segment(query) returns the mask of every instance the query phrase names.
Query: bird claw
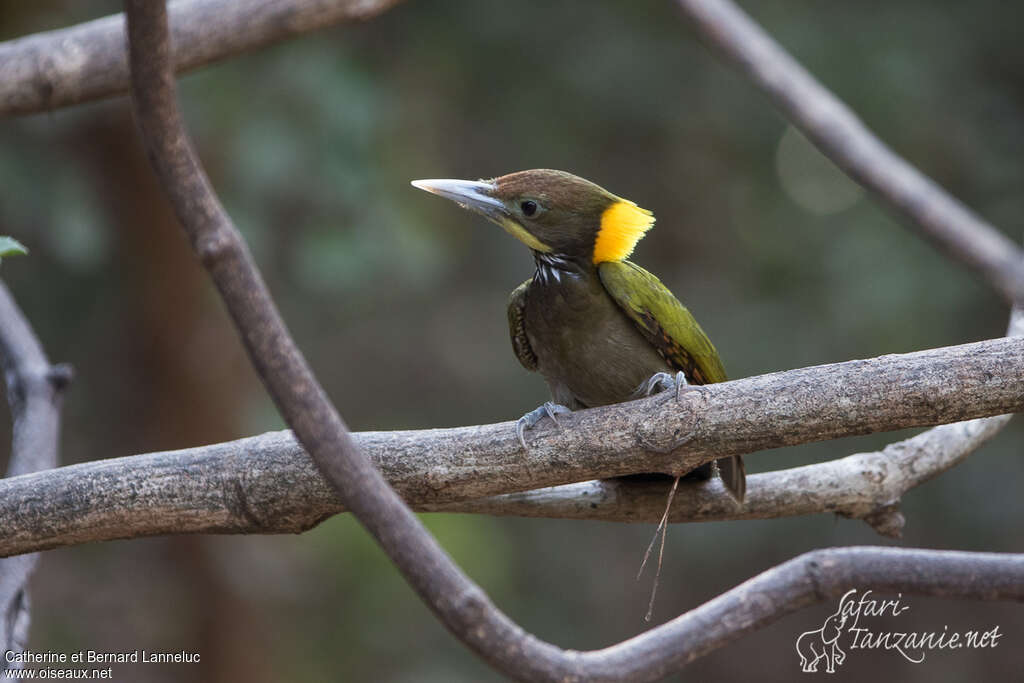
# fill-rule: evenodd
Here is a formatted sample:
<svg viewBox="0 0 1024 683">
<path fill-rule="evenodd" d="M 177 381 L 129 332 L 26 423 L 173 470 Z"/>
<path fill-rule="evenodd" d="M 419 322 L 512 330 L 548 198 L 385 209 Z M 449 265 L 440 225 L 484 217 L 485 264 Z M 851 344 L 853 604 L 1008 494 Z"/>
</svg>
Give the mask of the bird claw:
<svg viewBox="0 0 1024 683">
<path fill-rule="evenodd" d="M 676 399 L 678 402 L 684 389 L 690 386 L 687 380 L 684 372 L 680 371 L 674 375 L 664 372 L 659 372 L 654 374 L 638 387 L 634 394 L 638 398 L 648 397 L 655 393 L 674 389 L 676 394 Z"/>
<path fill-rule="evenodd" d="M 531 429 L 541 420 L 545 417 L 549 417 L 561 431 L 564 428 L 558 420 L 556 416 L 560 414 L 569 414 L 573 411 L 563 405 L 548 401 L 532 411 L 525 414 L 517 421 L 516 428 L 516 434 L 518 439 L 524 450 L 528 450 L 525 439 L 525 434 L 526 430 Z"/>
</svg>

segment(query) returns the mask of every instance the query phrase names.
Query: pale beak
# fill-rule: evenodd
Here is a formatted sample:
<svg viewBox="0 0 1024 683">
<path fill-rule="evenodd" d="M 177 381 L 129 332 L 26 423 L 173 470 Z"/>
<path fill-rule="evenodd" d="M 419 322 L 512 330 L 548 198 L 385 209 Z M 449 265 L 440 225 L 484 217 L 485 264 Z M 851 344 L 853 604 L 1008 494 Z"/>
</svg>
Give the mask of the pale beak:
<svg viewBox="0 0 1024 683">
<path fill-rule="evenodd" d="M 497 188 L 493 183 L 482 181 L 473 181 L 450 179 L 425 179 L 410 181 L 413 186 L 453 201 L 465 209 L 481 214 L 490 219 L 500 223 L 502 218 L 508 217 L 508 212 L 503 203 L 492 195 Z"/>
</svg>

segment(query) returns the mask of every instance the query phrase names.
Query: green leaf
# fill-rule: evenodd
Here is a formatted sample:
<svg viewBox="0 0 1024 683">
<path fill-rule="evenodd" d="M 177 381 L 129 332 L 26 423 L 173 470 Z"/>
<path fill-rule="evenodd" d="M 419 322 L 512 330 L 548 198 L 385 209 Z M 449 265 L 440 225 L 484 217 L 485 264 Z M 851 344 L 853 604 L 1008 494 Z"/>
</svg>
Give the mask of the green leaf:
<svg viewBox="0 0 1024 683">
<path fill-rule="evenodd" d="M 0 236 L 0 261 L 4 257 L 14 255 L 22 255 L 27 254 L 27 249 L 17 241 L 12 238 L 5 236 Z"/>
</svg>

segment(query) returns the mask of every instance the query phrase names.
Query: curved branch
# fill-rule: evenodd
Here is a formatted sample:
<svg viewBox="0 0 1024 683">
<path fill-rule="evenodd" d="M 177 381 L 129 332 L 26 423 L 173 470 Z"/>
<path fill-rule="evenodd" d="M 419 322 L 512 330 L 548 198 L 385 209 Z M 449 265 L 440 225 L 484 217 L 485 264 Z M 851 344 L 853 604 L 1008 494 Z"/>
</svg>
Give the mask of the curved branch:
<svg viewBox="0 0 1024 683">
<path fill-rule="evenodd" d="M 775 621 L 782 616 L 817 602 L 837 597 L 852 587 L 882 591 L 981 599 L 1024 600 L 1024 554 L 968 553 L 869 547 L 811 551 L 765 572 L 664 625 L 665 631 L 661 642 L 650 642 L 641 656 L 659 659 L 661 677 L 715 648 Z M 625 667 L 630 665 L 628 657 L 619 655 L 618 649 L 648 637 L 652 631 L 603 651 L 608 659 Z M 637 661 L 620 680 L 640 680 L 633 675 L 648 675 Z M 673 642 L 675 636 L 685 630 L 691 633 L 683 649 Z M 992 587 L 991 593 L 983 588 L 986 584 Z"/>
<path fill-rule="evenodd" d="M 553 485 L 645 471 L 672 470 L 681 461 L 693 464 L 731 453 L 940 421 L 1006 411 L 1005 403 L 991 404 L 998 395 L 1024 408 L 1024 338 L 1016 338 L 1017 355 L 982 353 L 987 343 L 808 368 L 709 386 L 698 429 L 676 450 L 649 451 L 649 444 L 671 441 L 692 416 L 667 395 L 566 416 L 566 431 L 538 428 L 527 455 L 520 450 L 512 423 L 447 429 L 356 433 L 354 439 L 414 509 L 633 521 L 657 521 L 664 509 L 665 488 L 656 482 L 597 481 L 519 492 Z M 0 483 L 0 556 L 86 542 L 171 533 L 298 533 L 345 509 L 289 432 L 278 432 L 211 446 L 85 463 Z M 673 521 L 752 519 L 829 512 L 866 520 L 882 533 L 898 534 L 901 520 L 895 507 L 904 492 L 960 462 L 1001 428 L 1008 419 L 1007 415 L 945 425 L 872 453 L 857 454 L 836 461 L 751 476 L 746 503 L 739 509 L 717 481 L 688 485 L 673 506 Z M 936 401 L 945 390 L 957 398 L 935 413 Z M 1017 315 L 1010 333 L 1024 332 L 1024 316 Z M 858 418 L 836 428 L 847 411 Z M 985 361 L 972 370 L 965 367 L 966 359 Z M 622 428 L 645 424 L 642 433 Z M 829 392 L 833 384 L 845 394 Z"/>
<path fill-rule="evenodd" d="M 1024 554 L 978 553 L 891 548 L 866 546 L 811 551 L 766 571 L 719 596 L 661 626 L 606 649 L 577 654 L 580 670 L 599 670 L 601 675 L 582 674 L 586 680 L 646 681 L 661 678 L 713 650 L 810 605 L 840 596 L 851 588 L 912 594 L 992 600 L 1024 601 Z"/>
<path fill-rule="evenodd" d="M 602 651 L 584 653 L 562 650 L 525 632 L 494 607 L 482 590 L 460 571 L 368 460 L 361 456 L 345 426 L 310 371 L 283 324 L 241 238 L 214 195 L 185 134 L 176 102 L 165 4 L 146 0 L 126 1 L 133 98 L 148 151 L 176 211 L 242 335 L 253 363 L 289 426 L 341 498 L 376 539 L 415 590 L 455 635 L 499 670 L 522 680 L 651 680 L 823 593 L 818 568 L 833 555 L 819 554 L 801 572 L 792 562 L 770 571 L 771 580 L 756 579 L 698 609 L 652 631 Z M 855 566 L 859 585 L 893 585 L 894 576 L 902 578 L 899 589 L 1018 599 L 1024 591 L 1024 559 L 1018 556 L 918 553 L 850 550 L 840 558 L 836 577 Z M 702 429 L 702 420 L 691 416 L 688 431 L 677 432 L 672 438 L 652 441 L 646 425 L 622 425 L 654 448 L 674 449 Z M 702 390 L 686 393 L 692 415 L 698 414 L 704 401 Z M 1024 391 L 1004 400 L 1017 405 L 1024 399 Z M 952 401 L 940 391 L 937 406 Z M 982 355 L 1008 349 L 985 347 Z M 931 396 L 916 399 L 931 406 Z M 656 407 L 663 414 L 666 400 Z"/>
<path fill-rule="evenodd" d="M 8 399 L 13 419 L 12 447 L 7 476 L 11 477 L 56 467 L 57 461 L 61 396 L 71 377 L 69 365 L 51 366 L 38 340 L 6 287 L 0 282 L 0 363 L 5 375 Z M 30 618 L 27 583 L 37 561 L 37 555 L 25 555 L 0 560 L 0 651 L 21 651 L 27 642 Z M 10 663 L 5 659 L 0 665 L 3 670 L 19 665 Z"/>
<path fill-rule="evenodd" d="M 915 228 L 947 254 L 975 271 L 1009 302 L 1024 302 L 1024 251 L 1009 239 L 892 151 L 867 128 L 848 107 L 824 87 L 760 27 L 730 0 L 676 0 L 692 21 L 701 37 L 766 94 L 795 126 L 840 168 L 871 191 L 898 215 L 908 219 Z"/>
<path fill-rule="evenodd" d="M 44 111 L 126 92 L 130 86 L 124 31 L 124 15 L 118 14 L 63 29 L 40 33 L 0 43 L 0 117 Z M 367 20 L 397 4 L 401 0 L 262 0 L 178 0 L 169 6 L 174 70 L 183 72 L 334 24 Z"/>
<path fill-rule="evenodd" d="M 526 633 L 492 605 L 488 597 L 454 563 L 368 459 L 359 452 L 346 427 L 293 342 L 242 239 L 213 192 L 186 135 L 176 99 L 166 4 L 150 0 L 126 0 L 132 94 L 145 145 L 158 175 L 195 250 L 206 267 L 240 333 L 252 363 L 285 420 L 337 494 L 374 537 L 414 589 L 441 620 L 461 640 L 499 670 L 521 679 L 566 678 L 575 668 L 575 657 Z"/>
</svg>

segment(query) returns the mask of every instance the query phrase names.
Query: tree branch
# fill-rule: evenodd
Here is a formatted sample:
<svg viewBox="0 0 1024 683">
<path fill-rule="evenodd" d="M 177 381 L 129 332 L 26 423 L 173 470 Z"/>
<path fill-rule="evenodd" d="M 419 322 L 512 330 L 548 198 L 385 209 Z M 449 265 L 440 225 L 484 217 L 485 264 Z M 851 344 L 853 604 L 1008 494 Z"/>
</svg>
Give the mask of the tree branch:
<svg viewBox="0 0 1024 683">
<path fill-rule="evenodd" d="M 868 129 L 849 108 L 823 86 L 760 27 L 730 0 L 677 0 L 679 5 L 691 20 L 702 38 L 766 94 L 796 127 L 840 168 L 871 191 L 899 216 L 904 217 L 922 234 L 948 255 L 975 271 L 1010 303 L 1024 302 L 1024 251 L 1009 239 L 892 151 Z"/>
<path fill-rule="evenodd" d="M 12 446 L 7 476 L 11 477 L 56 467 L 59 435 L 61 393 L 72 377 L 69 365 L 51 366 L 40 344 L 7 288 L 0 281 L 0 365 L 4 372 L 13 422 Z M 37 561 L 37 555 L 24 555 L 0 560 L 0 651 L 21 651 L 27 642 L 30 613 L 27 583 Z M 4 659 L 0 664 L 0 671 L 21 665 Z"/>
<path fill-rule="evenodd" d="M 718 480 L 705 483 L 682 482 L 668 520 L 673 523 L 777 518 L 822 513 L 833 513 L 867 522 L 882 535 L 900 537 L 904 521 L 897 508 L 904 493 L 956 465 L 997 434 L 1009 422 L 1010 414 L 936 427 L 916 437 L 888 445 L 881 451 L 855 454 L 828 462 L 748 476 L 748 495 L 742 507 L 737 507 Z M 652 523 L 657 524 L 663 515 L 671 482 L 638 482 L 612 479 L 590 481 L 451 503 L 424 503 L 409 501 L 416 510 L 432 512 L 461 512 L 493 515 Z"/>
<path fill-rule="evenodd" d="M 748 387 L 742 403 L 727 409 L 721 401 L 710 400 L 702 417 L 718 426 L 694 436 L 673 453 L 643 451 L 646 441 L 670 439 L 679 430 L 672 421 L 662 424 L 663 431 L 639 441 L 627 431 L 625 441 L 615 425 L 650 422 L 659 398 L 607 407 L 604 418 L 589 422 L 585 429 L 539 429 L 528 455 L 515 442 L 513 423 L 448 429 L 353 434 L 356 442 L 416 510 L 656 522 L 663 511 L 667 489 L 658 482 L 592 481 L 527 491 L 552 484 L 669 468 L 692 451 L 706 461 L 752 438 L 724 415 L 746 414 L 758 421 L 754 431 L 770 431 L 772 440 L 754 436 L 759 449 L 790 442 L 795 431 L 803 441 L 814 440 L 835 421 L 835 397 L 822 392 L 807 409 L 809 415 L 790 422 L 779 413 L 787 407 L 769 399 L 776 412 L 764 410 L 764 389 Z M 345 509 L 289 432 L 278 432 L 211 446 L 85 463 L 0 483 L 0 556 L 80 543 L 172 533 L 298 533 Z M 746 502 L 740 509 L 717 481 L 686 485 L 673 506 L 672 522 L 753 519 L 830 512 L 865 520 L 883 534 L 897 535 L 903 523 L 897 507 L 903 493 L 959 463 L 1003 427 L 1010 417 L 1005 415 L 941 426 L 873 453 L 864 453 L 829 462 L 750 476 Z M 890 371 L 916 379 L 869 398 L 875 405 L 848 403 L 848 409 L 877 421 L 878 416 L 946 386 L 964 403 L 948 407 L 939 420 L 957 419 L 989 389 L 971 390 L 951 359 L 961 351 L 925 367 L 916 363 L 913 354 L 887 357 Z M 791 396 L 803 387 L 878 385 L 878 380 L 854 378 L 866 371 L 864 360 L 774 374 L 774 395 Z M 998 357 L 978 372 L 991 374 L 992 385 L 1017 382 L 1010 394 L 1024 395 L 1024 382 L 1018 369 Z M 1009 334 L 1024 334 L 1024 315 L 1016 314 Z M 919 422 L 920 416 L 886 424 L 889 430 Z M 727 390 L 733 382 L 708 386 L 711 391 Z M 848 434 L 864 432 L 855 423 Z"/>
<path fill-rule="evenodd" d="M 0 557 L 90 542 L 182 533 L 300 533 L 345 509 L 289 432 L 276 432 L 237 441 L 197 448 L 88 462 L 0 482 Z M 904 492 L 958 463 L 1002 428 L 1007 415 L 942 426 L 874 453 L 856 454 L 835 461 L 750 476 L 750 496 L 739 509 L 718 482 L 682 483 L 672 510 L 672 522 L 691 522 L 770 518 L 827 512 L 870 521 L 881 520 Z M 465 491 L 459 487 L 434 490 L 427 481 L 414 479 L 414 472 L 433 473 L 430 462 L 414 463 L 402 471 L 383 466 L 386 475 L 401 491 L 414 510 L 656 523 L 663 512 L 668 488 L 661 483 L 612 480 L 590 481 L 479 499 L 464 499 Z M 477 472 L 484 484 L 514 490 L 518 484 L 485 467 Z M 356 443 L 365 446 L 364 434 L 355 433 Z M 898 531 L 896 527 L 879 529 L 883 534 Z"/>
<path fill-rule="evenodd" d="M 582 670 L 593 660 L 600 662 L 603 675 L 592 680 L 654 680 L 663 677 L 715 649 L 807 606 L 838 597 L 851 588 L 947 597 L 1024 601 L 1024 554 L 977 553 L 891 548 L 865 546 L 863 547 L 820 550 L 806 553 L 766 571 L 723 594 L 657 628 L 606 649 L 578 654 Z"/>
<path fill-rule="evenodd" d="M 40 33 L 0 43 L 0 117 L 44 111 L 126 92 L 130 86 L 124 31 L 124 15 L 118 14 L 67 28 Z M 400 0 L 178 0 L 169 6 L 174 70 L 183 72 L 334 24 L 367 20 L 397 4 Z"/>
<path fill-rule="evenodd" d="M 675 498 L 668 521 L 685 522 L 768 518 L 830 512 L 865 521 L 883 535 L 899 537 L 905 521 L 898 507 L 904 493 L 957 465 L 1002 430 L 1013 416 L 1002 415 L 935 427 L 917 436 L 887 445 L 882 451 L 856 454 L 825 463 L 749 476 L 748 495 L 742 508 L 737 508 L 720 484 L 690 485 L 690 491 Z M 621 480 L 597 480 L 450 503 L 411 504 L 419 510 L 475 513 L 508 516 L 549 517 L 611 521 L 659 523 L 670 484 Z M 1024 337 L 1024 308 L 1012 311 L 1007 337 Z"/>
</svg>

